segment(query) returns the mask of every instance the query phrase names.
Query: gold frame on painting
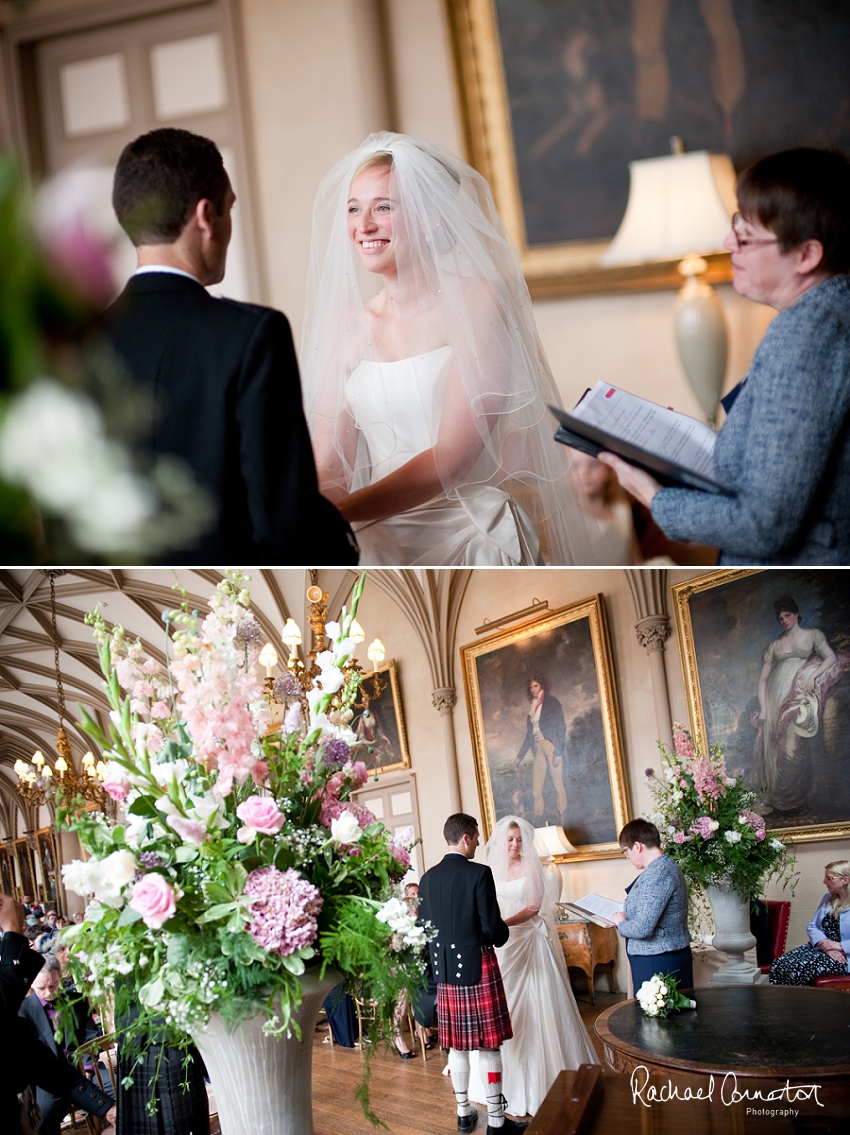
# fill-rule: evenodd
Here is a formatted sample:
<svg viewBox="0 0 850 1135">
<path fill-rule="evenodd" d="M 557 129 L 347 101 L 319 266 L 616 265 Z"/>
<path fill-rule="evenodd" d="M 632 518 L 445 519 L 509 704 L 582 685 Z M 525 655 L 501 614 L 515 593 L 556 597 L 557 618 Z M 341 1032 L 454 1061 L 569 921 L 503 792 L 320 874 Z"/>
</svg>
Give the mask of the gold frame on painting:
<svg viewBox="0 0 850 1135">
<path fill-rule="evenodd" d="M 672 585 L 671 592 L 680 646 L 680 656 L 691 727 L 695 738 L 699 738 L 702 745 L 714 744 L 715 739 L 709 736 L 698 658 L 698 648 L 691 616 L 691 601 L 699 594 L 754 576 L 777 577 L 777 569 L 725 569 L 709 573 L 683 583 Z M 771 829 L 773 835 L 796 843 L 850 837 L 850 816 L 845 820 L 836 822 L 809 824 Z M 784 585 L 780 584 L 771 590 L 781 594 Z"/>
<path fill-rule="evenodd" d="M 577 855 L 555 856 L 556 860 L 573 862 L 618 857 L 622 854 L 615 835 L 631 817 L 629 794 L 612 657 L 602 597 L 598 594 L 540 616 L 538 615 L 515 626 L 499 630 L 461 648 L 463 674 L 484 837 L 488 837 L 498 819 L 488 755 L 487 732 L 477 661 L 481 656 L 523 642 L 582 619 L 588 620 L 593 661 L 599 696 L 600 725 L 607 760 L 608 786 L 616 831 L 612 840 L 599 843 L 577 845 Z M 567 668 L 562 665 L 559 673 L 549 666 L 550 679 L 555 672 L 563 687 L 571 680 Z M 523 724 L 527 715 L 523 709 Z"/>
<path fill-rule="evenodd" d="M 467 154 L 472 165 L 488 179 L 498 211 L 518 249 L 521 266 L 533 298 L 600 292 L 629 292 L 681 287 L 682 279 L 677 270 L 678 260 L 604 268 L 598 262 L 610 241 L 592 241 L 528 246 L 503 58 L 494 0 L 445 0 L 452 41 Z M 705 256 L 709 268 L 703 278 L 712 283 L 727 282 L 732 278 L 730 257 L 726 252 Z"/>
<path fill-rule="evenodd" d="M 368 770 L 377 774 L 411 768 L 411 763 L 407 740 L 396 661 L 389 659 L 371 671 L 362 674 L 352 727 L 357 732 L 358 724 L 363 725 L 364 694 L 378 711 L 376 718 L 380 735 L 375 738 L 375 757 L 366 762 Z M 382 762 L 377 749 L 388 742 L 394 750 L 394 739 L 386 733 L 385 725 L 381 724 L 382 717 L 386 717 L 388 708 L 392 710 L 392 717 L 397 735 L 400 758 Z M 378 694 L 375 698 L 369 694 L 369 682 L 377 679 Z M 354 760 L 363 759 L 354 746 Z"/>
</svg>

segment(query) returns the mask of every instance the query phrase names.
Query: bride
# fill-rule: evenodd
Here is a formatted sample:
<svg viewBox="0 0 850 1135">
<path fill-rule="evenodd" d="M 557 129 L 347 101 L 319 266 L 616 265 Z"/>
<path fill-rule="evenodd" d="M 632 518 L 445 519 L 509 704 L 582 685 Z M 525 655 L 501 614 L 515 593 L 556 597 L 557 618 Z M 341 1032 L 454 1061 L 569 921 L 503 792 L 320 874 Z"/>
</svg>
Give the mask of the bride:
<svg viewBox="0 0 850 1135">
<path fill-rule="evenodd" d="M 361 565 L 514 565 L 590 563 L 589 545 L 568 475 L 568 450 L 553 441 L 553 425 L 545 405 L 559 400 L 534 327 L 529 296 L 514 250 L 496 213 L 486 182 L 470 166 L 428 142 L 395 133 L 375 134 L 335 166 L 322 183 L 315 206 L 305 325 L 301 352 L 305 402 L 322 490 L 354 527 L 361 547 Z"/>
<path fill-rule="evenodd" d="M 536 1114 L 559 1071 L 598 1061 L 575 1002 L 554 921 L 556 905 L 545 893 L 543 870 L 535 849 L 533 828 L 524 820 L 509 815 L 498 822 L 484 850 L 484 860 L 493 872 L 501 914 L 510 928 L 509 941 L 497 953 L 513 1029 L 513 1038 L 502 1045 L 503 1089 L 511 1115 Z M 485 1098 L 474 1052 L 471 1061 L 469 1098 L 480 1102 Z"/>
</svg>

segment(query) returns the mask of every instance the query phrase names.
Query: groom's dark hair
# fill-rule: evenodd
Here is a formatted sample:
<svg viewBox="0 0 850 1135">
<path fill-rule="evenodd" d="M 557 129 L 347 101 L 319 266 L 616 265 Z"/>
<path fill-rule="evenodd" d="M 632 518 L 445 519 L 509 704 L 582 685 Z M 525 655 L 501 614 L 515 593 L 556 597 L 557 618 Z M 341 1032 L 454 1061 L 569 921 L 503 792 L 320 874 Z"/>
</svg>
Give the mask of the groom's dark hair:
<svg viewBox="0 0 850 1135">
<path fill-rule="evenodd" d="M 457 846 L 464 834 L 471 838 L 479 831 L 478 821 L 473 817 L 463 813 L 458 813 L 450 816 L 444 824 L 443 835 L 447 844 L 451 846 Z"/>
<path fill-rule="evenodd" d="M 182 129 L 161 128 L 140 136 L 125 147 L 119 159 L 114 176 L 112 203 L 119 222 L 135 245 L 172 243 L 177 240 L 199 201 L 206 198 L 211 201 L 218 215 L 222 215 L 230 182 L 218 148 L 211 140 Z"/>
</svg>

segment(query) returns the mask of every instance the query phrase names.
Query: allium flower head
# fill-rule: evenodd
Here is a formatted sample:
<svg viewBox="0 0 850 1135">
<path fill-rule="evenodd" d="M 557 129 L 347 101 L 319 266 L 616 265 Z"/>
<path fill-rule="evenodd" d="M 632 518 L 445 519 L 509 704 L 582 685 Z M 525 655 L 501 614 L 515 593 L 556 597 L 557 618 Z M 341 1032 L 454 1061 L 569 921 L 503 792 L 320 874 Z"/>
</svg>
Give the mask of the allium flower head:
<svg viewBox="0 0 850 1135">
<path fill-rule="evenodd" d="M 300 683 L 296 677 L 290 673 L 286 673 L 279 676 L 275 681 L 272 688 L 272 693 L 274 698 L 281 702 L 286 698 L 300 697 L 302 691 Z"/>
<path fill-rule="evenodd" d="M 350 749 L 347 743 L 338 738 L 330 738 L 325 743 L 322 749 L 322 762 L 326 768 L 336 770 L 343 768 L 350 758 Z"/>
</svg>

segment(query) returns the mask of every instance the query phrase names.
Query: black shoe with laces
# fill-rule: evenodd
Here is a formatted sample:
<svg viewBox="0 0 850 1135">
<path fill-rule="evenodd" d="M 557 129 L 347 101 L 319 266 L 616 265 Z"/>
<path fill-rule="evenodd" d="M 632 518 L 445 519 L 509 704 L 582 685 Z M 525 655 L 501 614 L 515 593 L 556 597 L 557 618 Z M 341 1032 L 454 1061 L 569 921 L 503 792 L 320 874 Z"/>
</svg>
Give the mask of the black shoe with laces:
<svg viewBox="0 0 850 1135">
<path fill-rule="evenodd" d="M 479 1116 L 477 1110 L 473 1109 L 467 1116 L 457 1116 L 457 1129 L 460 1134 L 473 1132 L 477 1124 Z"/>
<path fill-rule="evenodd" d="M 514 1120 L 506 1116 L 502 1127 L 493 1127 L 488 1124 L 486 1135 L 519 1135 L 529 1126 L 528 1122 Z"/>
</svg>

